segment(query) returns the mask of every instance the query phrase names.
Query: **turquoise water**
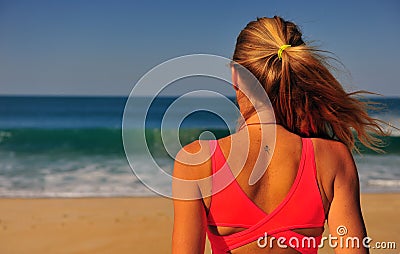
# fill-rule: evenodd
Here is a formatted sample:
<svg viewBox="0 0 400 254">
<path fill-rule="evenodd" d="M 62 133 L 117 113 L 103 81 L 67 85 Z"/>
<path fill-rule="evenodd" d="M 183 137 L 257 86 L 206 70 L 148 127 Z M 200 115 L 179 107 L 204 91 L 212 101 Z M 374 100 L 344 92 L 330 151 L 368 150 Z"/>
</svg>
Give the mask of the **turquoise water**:
<svg viewBox="0 0 400 254">
<path fill-rule="evenodd" d="M 123 97 L 0 97 L 0 197 L 54 197 L 109 196 L 140 196 L 155 195 L 144 186 L 134 175 L 125 157 L 122 142 L 121 131 L 123 110 L 127 98 Z M 400 192 L 400 136 L 395 130 L 387 140 L 386 154 L 379 155 L 367 150 L 363 156 L 355 156 L 360 175 L 362 192 Z M 146 120 L 137 119 L 137 135 L 142 135 L 139 127 L 145 124 L 147 145 L 158 164 L 167 172 L 171 172 L 173 159 L 165 150 L 160 133 L 161 120 L 165 111 L 176 98 L 158 98 L 149 109 Z M 221 105 L 220 110 L 228 115 L 227 123 L 215 114 L 202 111 L 191 114 L 182 122 L 179 132 L 180 142 L 184 145 L 198 138 L 204 130 L 210 130 L 217 138 L 229 135 L 228 125 L 235 123 L 237 116 Z M 378 100 L 387 105 L 387 110 L 372 113 L 382 119 L 398 124 L 400 117 L 400 98 L 390 98 Z M 185 103 L 218 103 L 215 98 L 191 98 Z M 140 156 L 141 150 L 139 150 L 136 163 L 144 169 L 153 166 Z M 165 134 L 171 136 L 177 133 L 175 129 L 168 129 Z M 169 182 L 159 183 L 168 189 Z M 185 106 L 178 110 L 185 111 Z M 138 108 L 138 112 L 146 109 Z M 176 112 L 177 116 L 182 112 Z M 145 149 L 141 152 L 146 153 Z"/>
</svg>

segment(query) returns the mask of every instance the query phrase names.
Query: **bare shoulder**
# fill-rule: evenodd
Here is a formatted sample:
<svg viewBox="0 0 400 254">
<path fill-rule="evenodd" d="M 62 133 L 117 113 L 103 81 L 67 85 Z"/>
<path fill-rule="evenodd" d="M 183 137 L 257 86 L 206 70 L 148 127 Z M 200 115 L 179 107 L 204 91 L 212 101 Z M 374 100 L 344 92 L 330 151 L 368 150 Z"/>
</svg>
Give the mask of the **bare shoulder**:
<svg viewBox="0 0 400 254">
<path fill-rule="evenodd" d="M 330 202 L 333 197 L 335 179 L 339 178 L 338 177 L 347 179 L 348 182 L 357 182 L 358 175 L 356 167 L 351 152 L 345 144 L 339 141 L 323 139 L 319 138 L 312 138 L 315 154 L 315 159 L 319 181 L 323 188 L 323 191 Z"/>
<path fill-rule="evenodd" d="M 351 163 L 353 162 L 353 158 L 351 153 L 347 146 L 343 143 L 339 141 L 334 140 L 330 140 L 318 138 L 312 138 L 313 143 L 315 152 L 316 160 L 324 161 L 323 165 L 328 166 L 336 166 L 334 169 L 343 168 L 344 164 Z"/>
<path fill-rule="evenodd" d="M 209 173 L 211 168 L 210 155 L 210 151 L 208 141 L 204 140 L 197 140 L 188 144 L 181 149 L 177 154 L 175 158 L 174 169 L 174 176 L 184 179 L 195 179 L 204 178 Z"/>
<path fill-rule="evenodd" d="M 186 145 L 177 153 L 176 158 L 176 159 L 180 158 L 184 158 L 192 156 L 197 154 L 201 154 L 205 153 L 209 151 L 207 141 L 203 140 L 196 140 Z"/>
</svg>

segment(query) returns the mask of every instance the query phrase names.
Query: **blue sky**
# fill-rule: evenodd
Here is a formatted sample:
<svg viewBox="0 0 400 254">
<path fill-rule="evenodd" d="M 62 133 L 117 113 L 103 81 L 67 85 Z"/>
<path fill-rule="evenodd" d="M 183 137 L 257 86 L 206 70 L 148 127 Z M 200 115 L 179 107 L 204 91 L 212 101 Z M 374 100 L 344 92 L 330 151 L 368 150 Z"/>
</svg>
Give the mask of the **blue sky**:
<svg viewBox="0 0 400 254">
<path fill-rule="evenodd" d="M 316 40 L 320 48 L 334 52 L 351 74 L 341 73 L 339 78 L 348 90 L 364 89 L 390 96 L 400 96 L 398 73 L 399 69 L 400 50 L 398 44 L 400 40 L 400 1 L 261 1 L 122 1 L 79 1 L 75 0 L 63 1 L 22 1 L 16 0 L 4 1 L 0 0 L 0 95 L 9 94 L 97 95 L 128 95 L 131 89 L 138 79 L 153 67 L 171 58 L 187 54 L 200 53 L 207 53 L 230 57 L 233 51 L 236 38 L 241 29 L 250 21 L 257 17 L 279 15 L 296 23 L 301 27 L 306 40 Z M 202 89 L 207 89 L 206 83 Z"/>
</svg>

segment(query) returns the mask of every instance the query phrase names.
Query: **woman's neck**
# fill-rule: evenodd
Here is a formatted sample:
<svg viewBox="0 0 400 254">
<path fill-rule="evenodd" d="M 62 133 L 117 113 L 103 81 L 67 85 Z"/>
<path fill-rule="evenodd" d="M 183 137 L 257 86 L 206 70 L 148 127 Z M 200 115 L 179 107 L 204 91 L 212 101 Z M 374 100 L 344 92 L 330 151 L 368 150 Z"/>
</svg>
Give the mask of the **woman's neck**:
<svg viewBox="0 0 400 254">
<path fill-rule="evenodd" d="M 263 110 L 258 112 L 254 112 L 249 118 L 245 120 L 245 124 L 247 125 L 262 124 L 272 124 L 276 123 L 276 120 L 273 111 L 269 109 L 265 109 Z"/>
</svg>

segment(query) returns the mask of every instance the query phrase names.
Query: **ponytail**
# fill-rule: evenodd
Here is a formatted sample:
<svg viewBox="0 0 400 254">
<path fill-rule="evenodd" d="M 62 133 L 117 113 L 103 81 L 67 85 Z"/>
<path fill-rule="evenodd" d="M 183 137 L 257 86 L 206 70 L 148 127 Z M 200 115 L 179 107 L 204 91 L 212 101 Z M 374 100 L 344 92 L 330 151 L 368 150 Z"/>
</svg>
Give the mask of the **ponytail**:
<svg viewBox="0 0 400 254">
<path fill-rule="evenodd" d="M 381 153 L 382 140 L 376 136 L 386 136 L 385 132 L 379 124 L 384 122 L 368 115 L 367 109 L 373 108 L 369 102 L 359 100 L 354 96 L 371 92 L 361 91 L 347 93 L 329 70 L 327 62 L 328 58 L 322 53 L 326 52 L 306 45 L 302 39 L 302 34 L 294 23 L 286 21 L 279 17 L 272 18 L 259 18 L 255 21 L 250 22 L 241 32 L 238 37 L 233 60 L 248 69 L 259 81 L 263 86 L 269 97 L 275 112 L 276 121 L 290 131 L 303 137 L 317 137 L 342 141 L 350 149 L 358 150 L 355 146 L 354 131 L 363 145 Z M 280 52 L 278 57 L 278 52 L 282 45 L 291 45 Z M 254 112 L 250 112 L 245 118 L 246 120 Z"/>
</svg>

